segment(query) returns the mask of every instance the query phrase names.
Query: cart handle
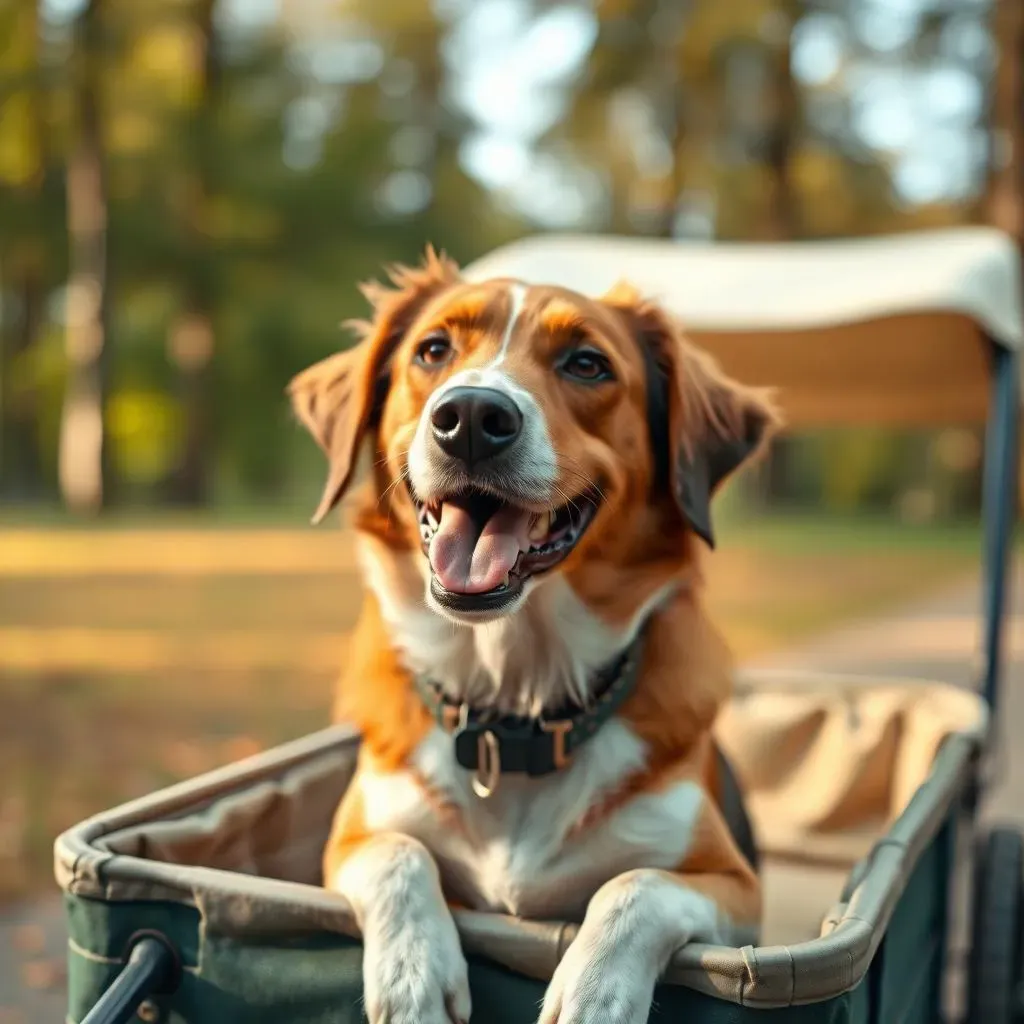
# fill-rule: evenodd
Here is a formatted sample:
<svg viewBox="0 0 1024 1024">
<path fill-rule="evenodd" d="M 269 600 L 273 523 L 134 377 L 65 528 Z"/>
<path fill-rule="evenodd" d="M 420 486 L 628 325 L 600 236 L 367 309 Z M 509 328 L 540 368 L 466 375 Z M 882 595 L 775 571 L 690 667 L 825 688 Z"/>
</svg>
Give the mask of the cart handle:
<svg viewBox="0 0 1024 1024">
<path fill-rule="evenodd" d="M 129 941 L 125 966 L 82 1021 L 81 1024 L 127 1024 L 134 1016 L 139 1007 L 149 996 L 173 993 L 178 986 L 181 974 L 179 958 L 175 949 L 161 933 L 153 931 L 136 932 Z"/>
</svg>

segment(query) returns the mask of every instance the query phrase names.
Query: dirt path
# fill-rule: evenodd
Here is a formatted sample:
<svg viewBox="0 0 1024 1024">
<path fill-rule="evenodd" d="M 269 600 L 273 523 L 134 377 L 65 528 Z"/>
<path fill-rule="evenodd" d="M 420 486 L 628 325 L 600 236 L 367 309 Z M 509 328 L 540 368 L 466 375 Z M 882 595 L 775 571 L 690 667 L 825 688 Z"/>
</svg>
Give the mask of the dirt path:
<svg viewBox="0 0 1024 1024">
<path fill-rule="evenodd" d="M 854 623 L 793 651 L 757 660 L 758 665 L 872 675 L 924 678 L 974 687 L 980 666 L 981 587 L 966 588 L 962 585 L 936 594 L 933 598 L 885 620 Z M 995 724 L 1001 742 L 992 784 L 984 796 L 979 810 L 982 824 L 1007 823 L 1024 829 L 1024 747 L 1016 740 L 1024 731 L 1024 614 L 1011 596 L 1010 606 L 1018 611 L 1007 623 L 1004 672 Z M 948 1019 L 956 1021 L 962 1018 L 966 979 L 964 968 L 969 941 L 970 861 L 961 858 L 954 889 L 955 905 L 949 964 L 945 980 Z M 1022 572 L 1013 581 L 1013 595 L 1021 594 Z"/>
<path fill-rule="evenodd" d="M 974 686 L 980 665 L 981 588 L 958 585 L 887 619 L 850 624 L 796 650 L 759 659 L 753 664 L 882 676 L 906 676 Z M 1017 614 L 1007 620 L 1006 663 L 996 724 L 1002 740 L 1001 757 L 998 774 L 981 810 L 985 819 L 1012 821 L 1024 827 L 1024 746 L 1014 741 L 1024 732 L 1024 612 L 1012 596 L 1023 592 L 1024 570 L 1012 582 L 1011 608 L 1017 606 Z"/>
<path fill-rule="evenodd" d="M 857 673 L 925 677 L 971 685 L 976 666 L 980 595 L 976 588 L 965 590 L 961 585 L 885 620 L 852 624 L 799 649 L 758 660 L 757 664 Z M 37 904 L 13 908 L 0 915 L 0 1024 L 42 1024 L 64 1020 L 64 946 L 60 902 L 55 897 Z M 1003 705 L 997 719 L 998 727 L 1008 740 L 1024 731 L 1024 616 L 1019 615 L 1010 623 Z M 1001 774 L 982 810 L 986 819 L 1012 820 L 1024 826 L 1024 747 L 1007 741 Z"/>
<path fill-rule="evenodd" d="M 52 897 L 37 903 L 9 908 L 0 915 L 0 1024 L 61 1024 L 66 1015 L 65 992 L 66 971 L 65 960 L 65 936 L 60 898 Z"/>
</svg>

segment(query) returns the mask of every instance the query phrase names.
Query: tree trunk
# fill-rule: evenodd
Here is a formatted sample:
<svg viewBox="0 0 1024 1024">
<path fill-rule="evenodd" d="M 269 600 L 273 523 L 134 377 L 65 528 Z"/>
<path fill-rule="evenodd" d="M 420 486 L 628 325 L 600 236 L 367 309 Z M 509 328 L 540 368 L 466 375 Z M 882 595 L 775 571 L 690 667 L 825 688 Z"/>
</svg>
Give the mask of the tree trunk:
<svg viewBox="0 0 1024 1024">
<path fill-rule="evenodd" d="M 1021 103 L 1024 98 L 1024 82 L 1021 65 L 1024 60 L 1024 6 L 1017 0 L 998 0 L 991 23 L 992 35 L 998 46 L 998 61 L 990 96 L 988 135 L 989 139 L 988 179 L 983 201 L 982 218 L 1020 241 L 1024 238 L 1024 123 L 1021 116 Z"/>
<path fill-rule="evenodd" d="M 73 104 L 77 130 L 67 169 L 67 198 L 70 272 L 68 289 L 66 347 L 68 375 L 60 431 L 58 474 L 62 495 L 68 507 L 77 512 L 96 512 L 109 501 L 106 436 L 104 418 L 108 386 L 108 345 L 109 304 L 107 239 L 107 183 L 100 108 L 100 70 L 101 0 L 89 0 L 77 21 L 73 67 Z"/>
<path fill-rule="evenodd" d="M 178 370 L 184 429 L 180 459 L 170 482 L 170 496 L 173 503 L 190 506 L 203 506 L 210 500 L 210 462 L 214 447 L 210 419 L 212 400 L 212 363 L 215 346 L 214 320 L 217 302 L 216 270 L 212 261 L 204 225 L 211 188 L 216 145 L 215 122 L 221 78 L 221 67 L 213 19 L 214 0 L 197 0 L 196 25 L 202 50 L 198 103 L 192 127 L 187 208 L 185 215 L 188 257 L 182 309 L 170 335 L 169 344 L 171 358 Z"/>
<path fill-rule="evenodd" d="M 44 321 L 48 279 L 46 239 L 41 237 L 42 229 L 11 246 L 2 280 L 8 299 L 14 298 L 15 316 L 5 316 L 0 341 L 0 495 L 6 501 L 30 501 L 40 499 L 43 491 L 43 473 L 39 432 L 39 400 L 21 365 L 36 340 Z M 25 143 L 34 150 L 36 173 L 19 190 L 26 204 L 38 212 L 49 197 L 51 168 L 41 57 L 40 11 L 35 3 L 24 11 L 24 23 L 19 25 L 28 44 L 25 70 L 35 75 L 35 80 L 27 86 L 31 108 L 30 136 Z"/>
<path fill-rule="evenodd" d="M 998 0 L 990 22 L 991 34 L 998 48 L 998 61 L 990 96 L 988 115 L 988 171 L 986 188 L 980 203 L 979 218 L 1002 230 L 1017 241 L 1018 248 L 1024 253 L 1024 117 L 1021 113 L 1024 109 L 1024 7 L 1019 0 Z M 1018 475 L 1018 506 L 1024 508 L 1024 453 Z M 971 484 L 980 496 L 982 469 L 980 466 Z"/>
<path fill-rule="evenodd" d="M 17 295 L 17 320 L 4 330 L 0 345 L 4 346 L 0 360 L 0 473 L 0 491 L 5 501 L 30 501 L 40 498 L 42 487 L 42 463 L 40 455 L 38 429 L 38 403 L 33 392 L 23 381 L 15 382 L 20 363 L 36 339 L 42 319 L 45 294 L 41 277 L 35 267 L 24 270 L 12 283 L 11 293 Z"/>
<path fill-rule="evenodd" d="M 798 211 L 793 192 L 790 165 L 792 144 L 796 131 L 799 113 L 798 100 L 792 77 L 791 59 L 792 37 L 797 15 L 792 4 L 786 3 L 779 15 L 786 18 L 785 25 L 779 29 L 785 32 L 785 40 L 778 43 L 772 61 L 772 111 L 765 152 L 769 184 L 762 235 L 768 241 L 791 241 L 798 232 L 797 217 Z"/>
<path fill-rule="evenodd" d="M 772 55 L 772 98 L 771 121 L 767 131 L 764 154 L 769 184 L 758 236 L 760 240 L 778 242 L 793 240 L 799 234 L 798 207 L 793 194 L 791 170 L 791 152 L 799 114 L 798 101 L 792 77 L 791 61 L 792 37 L 797 15 L 792 4 L 786 2 L 781 10 L 785 17 L 785 39 L 776 43 L 776 51 Z M 783 435 L 775 439 L 764 460 L 762 472 L 763 485 L 758 492 L 761 505 L 783 504 L 792 499 L 794 450 L 796 439 Z"/>
<path fill-rule="evenodd" d="M 671 153 L 672 164 L 664 202 L 654 233 L 658 237 L 671 238 L 675 236 L 679 205 L 684 186 L 683 148 L 685 139 L 683 77 L 680 71 L 679 40 L 692 5 L 681 0 L 659 0 L 653 11 L 653 29 L 657 37 L 654 65 L 655 82 L 654 95 L 659 107 L 658 118 Z"/>
</svg>

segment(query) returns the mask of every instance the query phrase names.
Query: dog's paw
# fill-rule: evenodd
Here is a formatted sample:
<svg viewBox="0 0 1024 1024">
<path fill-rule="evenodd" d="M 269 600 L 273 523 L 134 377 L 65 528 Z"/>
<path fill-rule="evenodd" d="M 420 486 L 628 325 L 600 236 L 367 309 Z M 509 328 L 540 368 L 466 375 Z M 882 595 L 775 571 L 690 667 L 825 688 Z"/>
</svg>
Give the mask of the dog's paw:
<svg viewBox="0 0 1024 1024">
<path fill-rule="evenodd" d="M 425 846 L 411 837 L 386 833 L 369 840 L 345 860 L 329 879 L 330 888 L 347 898 L 356 913 L 363 935 L 363 985 L 364 1007 L 370 1024 L 466 1024 L 471 1014 L 468 971 L 456 926 L 444 899 L 436 866 Z"/>
<path fill-rule="evenodd" d="M 631 949 L 627 938 L 616 943 L 608 936 L 589 935 L 582 929 L 558 966 L 547 991 L 538 1024 L 592 1024 L 599 1021 L 603 1024 L 644 1024 L 648 1021 L 657 975 L 656 967 L 641 954 Z"/>
<path fill-rule="evenodd" d="M 660 871 L 637 869 L 606 882 L 593 897 L 579 931 L 552 977 L 538 1024 L 582 1024 L 600 1021 L 604 1024 L 644 1024 L 648 1020 L 655 987 L 673 952 L 696 937 L 717 942 L 717 910 L 714 902 Z"/>
<path fill-rule="evenodd" d="M 428 920 L 408 921 L 390 935 L 365 936 L 363 968 L 365 1009 L 370 1024 L 468 1024 L 471 1010 L 467 967 L 454 923 L 448 916 Z"/>
</svg>

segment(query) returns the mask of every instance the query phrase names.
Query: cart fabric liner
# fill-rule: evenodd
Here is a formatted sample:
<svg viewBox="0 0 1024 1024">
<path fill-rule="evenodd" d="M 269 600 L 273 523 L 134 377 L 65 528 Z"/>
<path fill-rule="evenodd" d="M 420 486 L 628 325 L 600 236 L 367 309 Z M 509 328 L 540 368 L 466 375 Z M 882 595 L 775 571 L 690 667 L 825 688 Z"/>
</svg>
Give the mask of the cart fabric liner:
<svg viewBox="0 0 1024 1024">
<path fill-rule="evenodd" d="M 783 1021 L 927 1020 L 921 1008 L 935 1005 L 943 964 L 953 847 L 960 800 L 987 725 L 985 702 L 972 692 L 941 684 L 763 672 L 742 676 L 717 725 L 718 739 L 739 778 L 762 856 L 766 901 L 762 945 L 737 949 L 691 943 L 675 955 L 658 990 L 651 1020 L 743 1021 L 761 1008 L 790 1008 L 773 1015 Z M 226 1023 L 361 1021 L 361 956 L 356 925 L 345 900 L 320 888 L 320 859 L 333 813 L 354 769 L 359 737 L 342 725 L 334 727 L 99 815 L 60 835 L 55 846 L 56 875 L 65 893 L 70 933 L 70 1021 L 79 1022 L 119 971 L 131 936 L 143 928 L 160 931 L 178 948 L 183 970 L 181 987 L 149 1019 Z M 527 921 L 487 912 L 454 912 L 470 967 L 475 1022 L 534 1021 L 546 983 L 575 932 L 575 923 Z"/>
<path fill-rule="evenodd" d="M 777 243 L 724 242 L 542 233 L 501 246 L 465 267 L 462 275 L 475 282 L 498 276 L 560 286 L 598 297 L 622 278 L 678 316 L 691 339 L 715 356 L 725 371 L 747 385 L 774 388 L 789 428 L 888 424 L 913 428 L 985 422 L 991 395 L 990 343 L 1015 354 L 1024 342 L 1021 290 L 1021 259 L 1012 238 L 989 226 L 963 226 L 865 238 Z"/>
</svg>

